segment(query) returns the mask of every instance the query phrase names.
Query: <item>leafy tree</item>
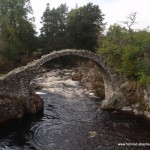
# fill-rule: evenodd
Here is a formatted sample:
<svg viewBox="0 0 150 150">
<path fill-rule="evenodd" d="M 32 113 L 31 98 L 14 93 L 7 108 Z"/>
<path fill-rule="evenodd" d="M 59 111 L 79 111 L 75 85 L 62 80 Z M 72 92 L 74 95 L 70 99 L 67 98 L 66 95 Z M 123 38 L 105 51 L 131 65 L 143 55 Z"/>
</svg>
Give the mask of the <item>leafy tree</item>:
<svg viewBox="0 0 150 150">
<path fill-rule="evenodd" d="M 30 0 L 0 0 L 0 34 L 3 41 L 7 43 L 8 47 L 6 48 L 9 48 L 5 50 L 6 56 L 6 58 L 10 56 L 11 55 L 11 58 L 14 59 L 15 63 L 20 62 L 22 58 L 22 56 L 29 56 L 32 52 L 32 51 L 36 50 L 36 38 L 35 36 L 36 32 L 35 32 L 33 24 L 32 25 L 33 18 L 28 18 L 29 14 L 32 14 L 32 9 L 30 5 Z"/>
<path fill-rule="evenodd" d="M 137 59 L 138 75 L 138 79 L 139 77 L 140 82 L 145 83 L 145 82 L 150 83 L 150 32 L 146 30 L 141 30 L 137 32 L 136 31 L 134 37 L 135 41 L 134 43 L 139 46 L 139 55 Z"/>
<path fill-rule="evenodd" d="M 97 41 L 98 37 L 102 32 L 104 28 L 104 25 L 103 20 L 104 20 L 103 16 L 104 16 L 99 8 L 99 6 L 98 5 L 94 5 L 91 3 L 86 4 L 88 5 L 71 10 L 68 16 L 68 21 L 67 25 L 68 33 L 68 37 L 70 44 L 71 47 L 81 49 L 86 49 L 94 51 L 95 47 L 99 46 L 98 45 Z"/>
<path fill-rule="evenodd" d="M 45 52 L 49 52 L 49 51 L 61 49 L 66 48 L 76 48 L 81 49 L 81 48 L 90 50 L 94 51 L 95 47 L 99 46 L 98 45 L 98 41 L 97 41 L 101 34 L 104 28 L 103 17 L 104 16 L 98 6 L 91 3 L 86 4 L 88 5 L 82 7 L 71 10 L 68 15 L 68 8 L 65 4 L 61 4 L 56 10 L 55 8 L 51 9 L 50 10 L 50 6 L 48 3 L 45 12 L 43 13 L 42 20 L 43 26 L 41 29 L 41 36 L 40 34 L 41 40 L 41 45 Z"/>
<path fill-rule="evenodd" d="M 126 28 L 119 26 L 121 25 L 115 24 L 113 25 L 111 25 L 108 30 L 107 34 L 103 39 L 103 43 L 100 47 L 99 52 L 104 55 L 106 56 L 107 60 L 111 62 L 114 66 L 115 67 L 118 69 L 121 67 L 121 63 L 120 63 L 122 58 L 121 57 L 124 50 L 124 46 L 128 43 L 129 43 L 128 34 L 128 32 Z"/>
<path fill-rule="evenodd" d="M 127 44 L 124 48 L 124 50 L 121 56 L 121 68 L 120 66 L 121 71 L 123 71 L 126 76 L 132 78 L 137 78 L 138 69 L 138 65 L 139 51 L 140 51 L 139 46 L 131 45 Z"/>
<path fill-rule="evenodd" d="M 129 28 L 122 27 L 119 25 L 115 24 L 111 26 L 110 26 L 109 30 L 104 38 L 103 43 L 98 50 L 98 54 L 99 53 L 105 56 L 108 61 L 117 69 L 122 72 L 129 78 L 133 80 L 137 80 L 138 82 L 145 83 L 150 83 L 150 32 L 143 30 L 136 31 L 132 30 L 132 39 L 131 36 L 131 32 Z"/>
</svg>

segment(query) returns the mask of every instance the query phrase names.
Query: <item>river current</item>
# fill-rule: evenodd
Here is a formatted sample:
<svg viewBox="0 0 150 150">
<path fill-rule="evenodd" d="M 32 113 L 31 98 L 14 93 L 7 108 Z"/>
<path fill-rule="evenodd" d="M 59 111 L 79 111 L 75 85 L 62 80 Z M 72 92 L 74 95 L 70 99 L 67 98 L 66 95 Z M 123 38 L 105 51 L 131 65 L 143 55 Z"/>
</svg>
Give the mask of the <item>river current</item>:
<svg viewBox="0 0 150 150">
<path fill-rule="evenodd" d="M 0 125 L 0 150 L 122 150 L 127 149 L 132 150 L 137 150 L 150 149 L 150 121 L 140 117 L 134 117 L 129 114 L 125 113 L 121 113 L 114 111 L 104 111 L 99 108 L 101 101 L 91 93 L 88 93 L 77 81 L 73 81 L 69 78 L 72 73 L 72 70 L 63 70 L 63 74 L 61 70 L 54 70 L 50 72 L 45 74 L 34 81 L 43 87 L 43 88 L 35 92 L 44 100 L 44 110 L 43 114 L 39 114 L 27 116 L 23 119 L 11 121 L 5 124 Z"/>
</svg>

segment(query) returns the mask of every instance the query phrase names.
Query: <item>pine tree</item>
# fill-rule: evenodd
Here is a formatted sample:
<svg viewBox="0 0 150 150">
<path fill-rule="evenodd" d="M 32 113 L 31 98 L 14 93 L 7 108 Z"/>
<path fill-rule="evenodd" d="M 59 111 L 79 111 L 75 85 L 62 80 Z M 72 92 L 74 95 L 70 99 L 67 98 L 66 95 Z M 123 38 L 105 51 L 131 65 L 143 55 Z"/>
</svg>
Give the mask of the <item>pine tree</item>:
<svg viewBox="0 0 150 150">
<path fill-rule="evenodd" d="M 56 9 L 54 8 L 50 10 L 50 6 L 51 5 L 47 4 L 46 10 L 45 10 L 41 19 L 42 19 L 43 28 L 42 26 L 41 30 L 41 34 L 40 35 L 41 39 L 41 43 L 42 47 L 46 53 L 53 50 L 57 50 L 62 49 L 66 47 L 66 29 L 67 17 L 68 9 L 66 5 L 67 4 L 62 4 Z"/>
</svg>

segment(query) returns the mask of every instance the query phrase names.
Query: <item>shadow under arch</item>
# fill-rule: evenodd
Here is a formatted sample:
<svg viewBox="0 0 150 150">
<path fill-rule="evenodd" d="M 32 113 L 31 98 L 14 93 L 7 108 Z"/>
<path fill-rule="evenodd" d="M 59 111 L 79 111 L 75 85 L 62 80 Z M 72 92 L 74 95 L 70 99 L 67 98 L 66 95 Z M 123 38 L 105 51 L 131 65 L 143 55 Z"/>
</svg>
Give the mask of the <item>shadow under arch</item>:
<svg viewBox="0 0 150 150">
<path fill-rule="evenodd" d="M 77 56 L 83 58 L 88 59 L 92 61 L 96 64 L 99 69 L 99 70 L 101 73 L 103 78 L 105 91 L 105 99 L 109 99 L 110 98 L 112 94 L 115 89 L 115 86 L 113 86 L 112 79 L 109 68 L 109 65 L 108 65 L 103 57 L 95 54 L 95 53 L 85 50 L 80 50 L 64 49 L 66 50 L 55 51 L 49 54 L 42 56 L 41 60 L 37 62 L 37 67 L 38 65 L 37 69 L 39 70 L 41 66 L 43 66 L 45 63 L 50 62 L 55 59 L 60 57 L 69 56 Z"/>
</svg>

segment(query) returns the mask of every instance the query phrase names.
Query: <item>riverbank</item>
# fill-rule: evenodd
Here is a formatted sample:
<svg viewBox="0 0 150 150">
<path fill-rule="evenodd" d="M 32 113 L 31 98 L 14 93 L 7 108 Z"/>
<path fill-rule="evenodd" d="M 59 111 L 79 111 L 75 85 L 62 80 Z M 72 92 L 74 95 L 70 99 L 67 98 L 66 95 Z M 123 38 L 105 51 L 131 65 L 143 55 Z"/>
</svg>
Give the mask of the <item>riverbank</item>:
<svg viewBox="0 0 150 150">
<path fill-rule="evenodd" d="M 54 82 L 55 76 L 63 78 L 64 80 L 68 79 L 70 83 L 75 84 L 80 84 L 86 94 L 92 97 L 92 96 L 98 98 L 99 100 L 103 100 L 101 105 L 103 109 L 107 109 L 107 110 L 111 109 L 115 110 L 120 111 L 130 112 L 136 115 L 140 115 L 150 119 L 150 87 L 148 86 L 139 86 L 130 82 L 126 82 L 122 84 L 121 84 L 120 88 L 122 92 L 124 95 L 125 100 L 121 99 L 122 100 L 118 99 L 118 102 L 122 104 L 120 108 L 116 107 L 116 101 L 112 98 L 109 102 L 109 104 L 105 98 L 105 91 L 103 78 L 97 66 L 91 61 L 88 62 L 88 63 L 80 67 L 69 70 L 67 69 L 58 70 L 54 70 L 50 72 L 44 73 L 43 74 L 39 73 L 35 79 L 31 82 L 30 87 L 32 92 L 30 96 L 32 98 L 31 99 L 27 101 L 23 100 L 19 100 L 15 98 L 4 97 L 0 97 L 0 122 L 3 122 L 9 119 L 14 118 L 20 118 L 29 113 L 37 113 L 37 112 L 42 110 L 43 108 L 43 101 L 36 95 L 34 93 L 38 89 L 44 88 L 48 88 L 49 84 L 53 82 Z M 48 76 L 52 77 L 48 80 L 47 78 Z M 106 106 L 103 105 L 105 104 Z"/>
<path fill-rule="evenodd" d="M 132 149 L 140 150 L 150 148 L 144 144 L 150 142 L 150 121 L 143 118 L 137 116 L 133 116 L 126 113 L 121 113 L 117 111 L 107 111 L 103 110 L 99 107 L 101 102 L 101 100 L 89 93 L 87 91 L 81 84 L 79 81 L 72 81 L 71 78 L 76 71 L 66 69 L 62 70 L 58 69 L 43 73 L 33 80 L 31 84 L 34 86 L 37 84 L 35 92 L 44 102 L 44 107 L 43 114 L 38 117 L 35 113 L 31 118 L 28 116 L 23 119 L 18 119 L 18 121 L 15 121 L 6 125 L 0 125 L 0 149 L 5 150 L 18 150 L 23 149 L 28 150 L 32 149 L 37 150 L 81 150 L 85 149 L 88 150 L 102 150 L 113 149 L 117 150 Z M 137 146 L 118 146 L 119 143 L 135 143 L 142 143 L 146 146 L 140 146 L 140 144 Z"/>
<path fill-rule="evenodd" d="M 31 93 L 30 98 L 27 102 L 27 100 L 14 98 L 6 97 L 7 96 L 3 97 L 1 95 L 0 100 L 0 123 L 6 122 L 7 121 L 11 119 L 21 118 L 25 116 L 25 115 L 38 113 L 39 112 L 41 111 L 42 113 L 43 107 L 43 101 L 40 97 L 33 93 Z"/>
<path fill-rule="evenodd" d="M 105 100 L 104 83 L 103 78 L 98 68 L 94 62 L 90 61 L 86 64 L 85 64 L 78 68 L 78 71 L 73 75 L 72 79 L 80 82 L 82 86 L 84 86 L 87 90 L 92 92 L 102 100 L 103 100 L 102 104 L 102 108 L 108 110 L 115 110 L 119 111 L 128 112 L 131 114 L 142 116 L 148 118 L 146 119 L 150 119 L 150 85 L 141 85 L 133 81 L 128 81 L 128 80 L 120 85 L 120 91 L 121 91 L 123 95 L 123 99 L 118 99 L 118 101 L 116 101 L 116 97 L 112 97 L 109 101 L 107 100 Z"/>
</svg>

